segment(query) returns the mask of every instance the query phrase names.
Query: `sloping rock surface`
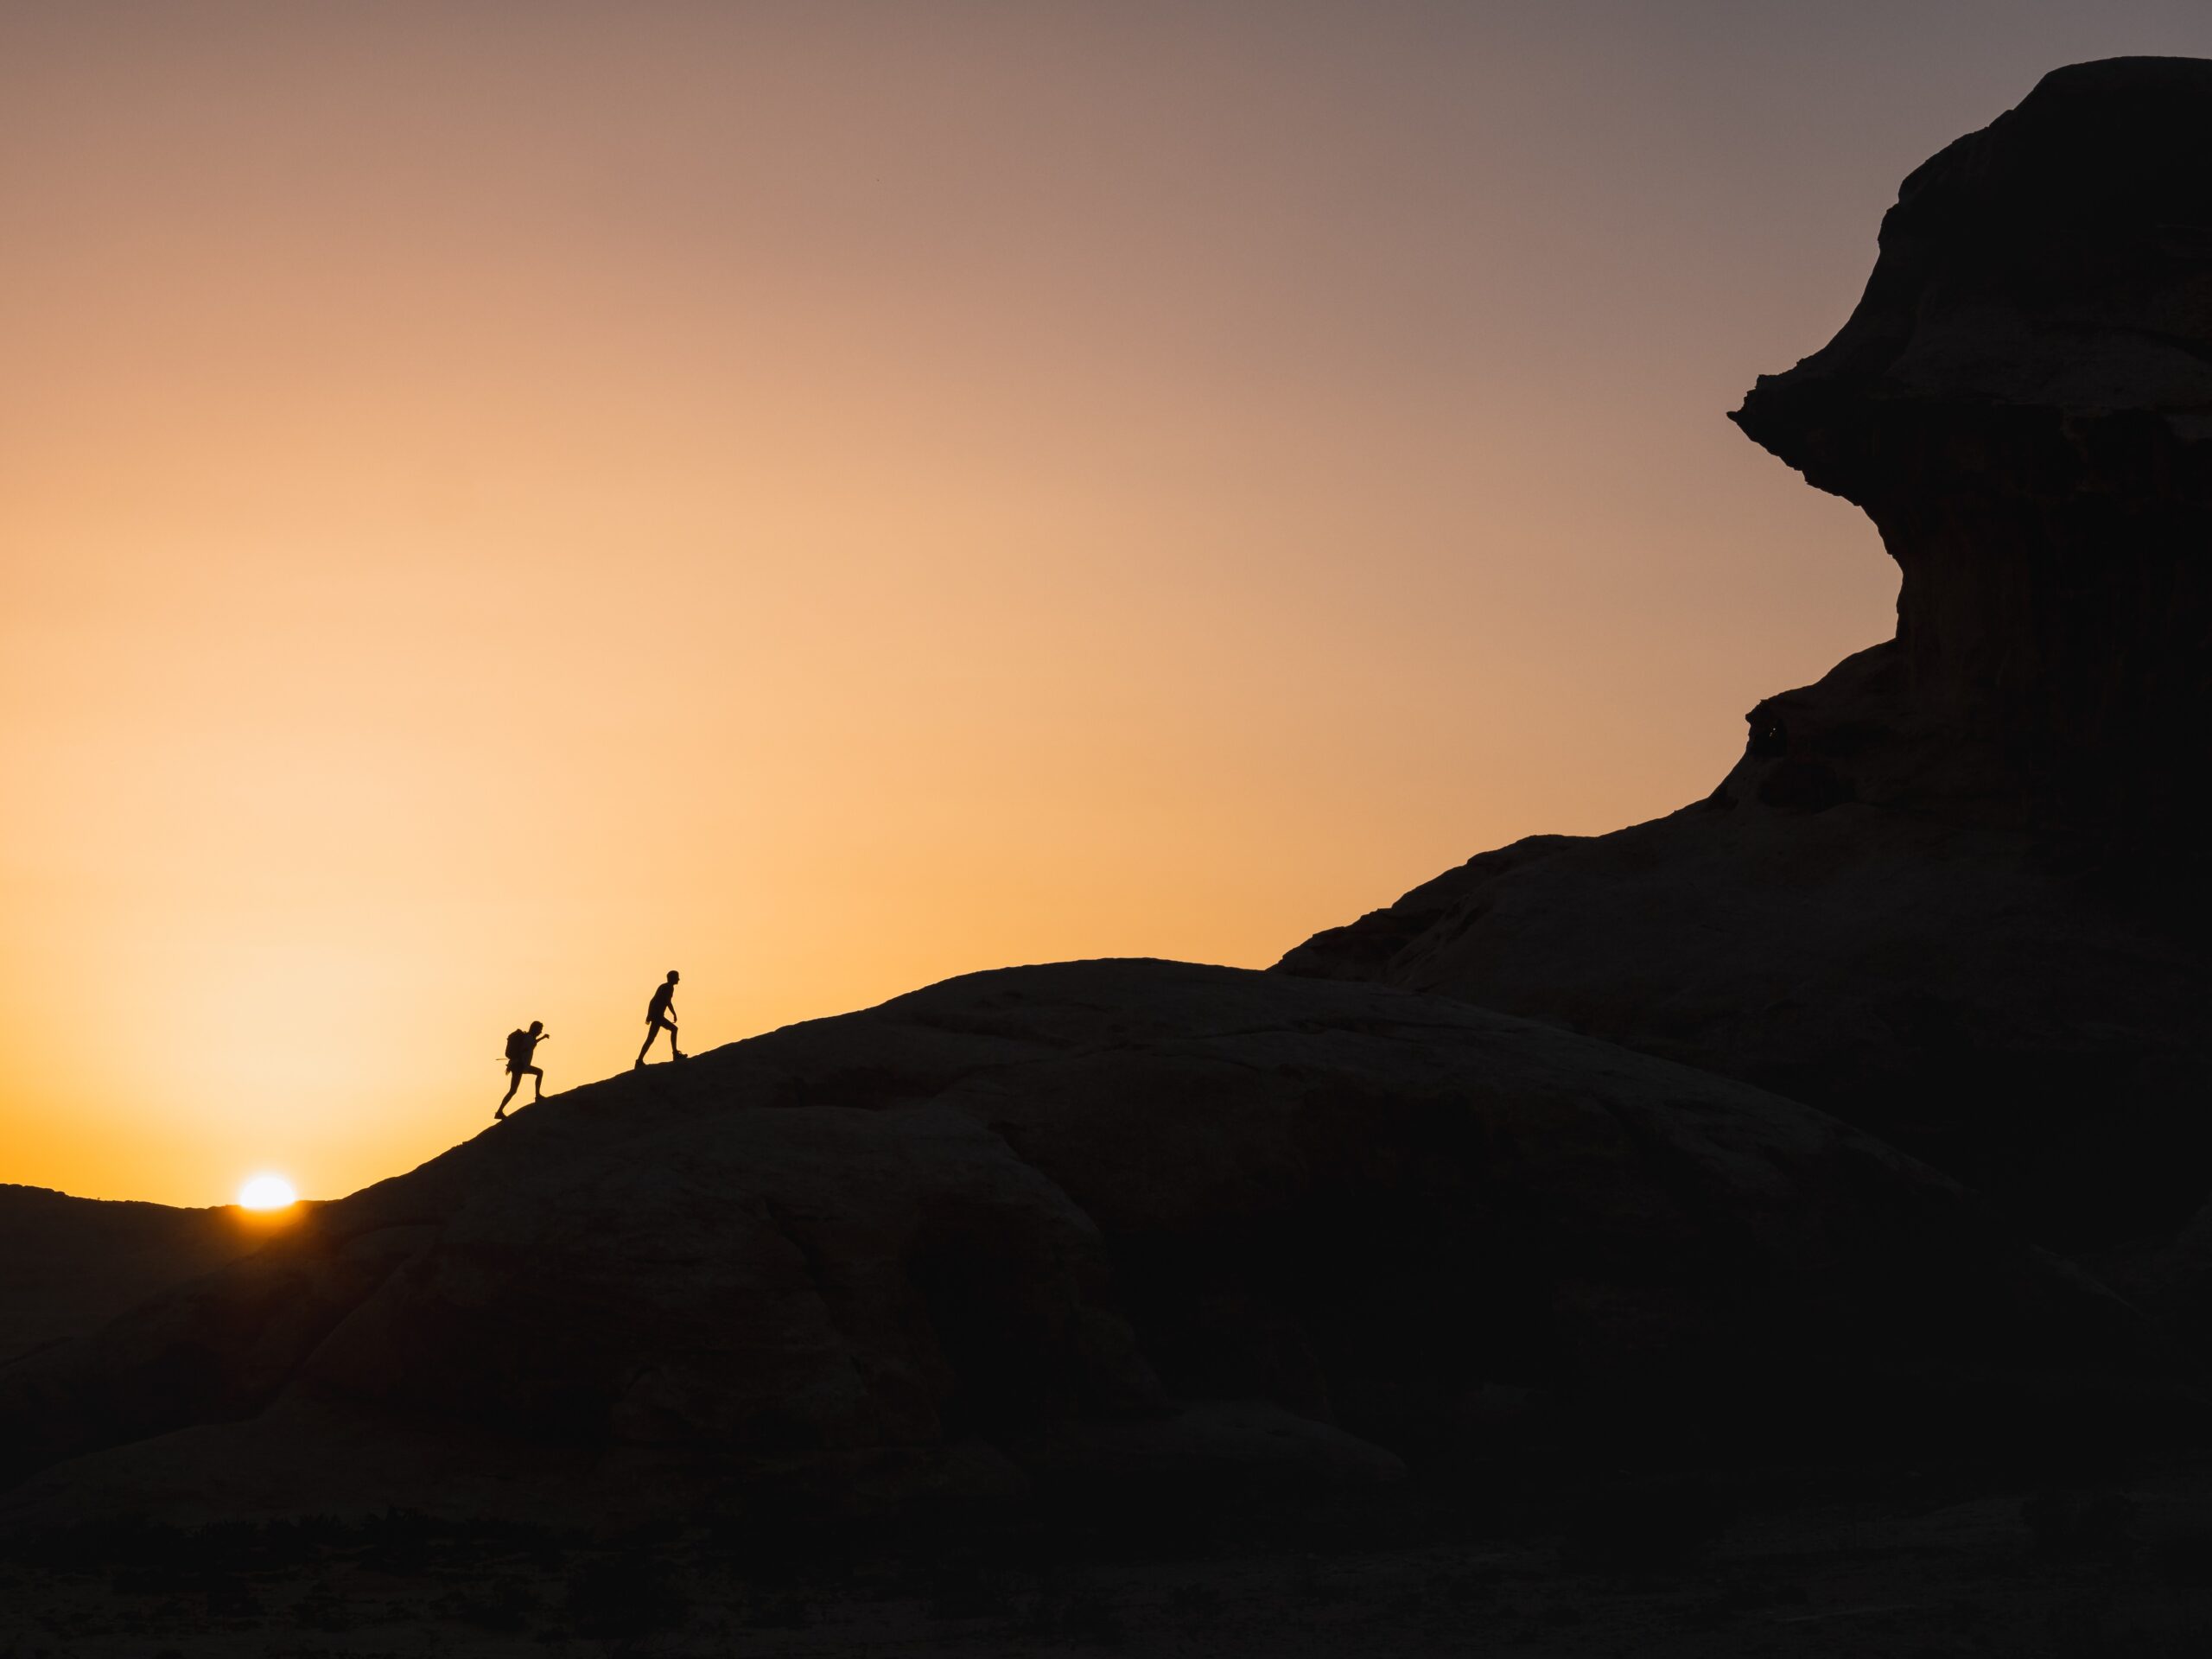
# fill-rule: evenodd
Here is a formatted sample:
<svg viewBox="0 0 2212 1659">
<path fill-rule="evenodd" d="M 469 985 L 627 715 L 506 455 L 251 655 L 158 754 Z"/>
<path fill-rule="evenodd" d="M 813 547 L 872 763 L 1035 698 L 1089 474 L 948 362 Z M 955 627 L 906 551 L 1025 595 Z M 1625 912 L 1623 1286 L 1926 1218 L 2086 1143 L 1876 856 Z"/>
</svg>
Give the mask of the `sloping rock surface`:
<svg viewBox="0 0 2212 1659">
<path fill-rule="evenodd" d="M 2056 71 L 2014 111 L 1951 146 L 1907 179 L 1863 301 L 1832 344 L 1783 376 L 1762 378 L 1734 418 L 1758 442 L 1867 511 L 1902 571 L 1897 637 L 1751 710 L 1746 754 L 1708 800 L 1668 818 L 1588 841 L 1543 836 L 1484 855 L 1285 957 L 1287 972 L 1380 981 L 1511 1009 L 1773 1088 L 1870 1128 L 1992 1193 L 2051 1242 L 2082 1248 L 2174 1230 L 2212 1185 L 2212 964 L 2208 964 L 2205 734 L 2212 701 L 2212 62 L 2126 59 Z"/>
<path fill-rule="evenodd" d="M 2133 1314 L 2068 1268 L 1995 1230 L 1950 1184 L 1864 1135 L 1787 1101 L 1536 1023 L 1396 990 L 1154 962 L 1093 962 L 988 973 L 550 1098 L 416 1171 L 315 1210 L 254 1255 L 156 1297 L 95 1333 L 0 1369 L 0 1446 L 16 1522 L 97 1509 L 328 1511 L 388 1506 L 547 1514 L 705 1501 L 842 1507 L 919 1494 L 1083 1490 L 1088 1483 L 1383 1479 L 1414 1459 L 1479 1452 L 1503 1400 L 1532 1402 L 1573 1435 L 1631 1437 L 1659 1420 L 1666 1442 L 1807 1446 L 1999 1433 L 2082 1386 L 2136 1385 L 2149 1375 Z"/>
<path fill-rule="evenodd" d="M 1491 1006 L 1761 1085 L 1853 1121 L 1977 1187 L 2048 1244 L 2077 1250 L 2173 1230 L 2202 1198 L 2212 1164 L 2211 974 L 2195 940 L 2088 885 L 2057 874 L 2028 836 L 1853 801 L 1813 813 L 1770 805 L 1751 793 L 1598 838 L 1539 836 L 1473 859 L 1350 926 L 1316 936 L 1279 964 L 1287 973 L 1383 982 Z"/>
</svg>

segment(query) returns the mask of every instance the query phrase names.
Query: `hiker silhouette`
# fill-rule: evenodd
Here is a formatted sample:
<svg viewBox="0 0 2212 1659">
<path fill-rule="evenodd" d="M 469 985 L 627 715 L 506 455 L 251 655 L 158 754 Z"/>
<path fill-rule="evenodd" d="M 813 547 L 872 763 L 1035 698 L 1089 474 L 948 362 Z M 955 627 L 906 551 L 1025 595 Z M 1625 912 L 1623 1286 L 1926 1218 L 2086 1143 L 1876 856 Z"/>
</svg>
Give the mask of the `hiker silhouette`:
<svg viewBox="0 0 2212 1659">
<path fill-rule="evenodd" d="M 677 1022 L 672 1010 L 672 997 L 681 976 L 677 971 L 670 969 L 664 982 L 655 988 L 646 1011 L 647 1034 L 632 1069 L 642 1068 L 646 1063 L 646 1056 L 659 1033 L 664 1029 L 669 1033 L 669 1045 L 673 1060 L 681 1060 L 685 1058 L 678 1046 Z"/>
<path fill-rule="evenodd" d="M 543 1099 L 543 1071 L 533 1064 L 535 1046 L 547 1039 L 541 1022 L 533 1020 L 526 1030 L 518 1029 L 511 1033 L 505 1041 L 505 1054 L 510 1084 L 494 1114 L 495 1122 L 505 1119 L 507 1102 L 512 1099 L 524 1075 L 534 1078 L 533 1102 Z"/>
</svg>

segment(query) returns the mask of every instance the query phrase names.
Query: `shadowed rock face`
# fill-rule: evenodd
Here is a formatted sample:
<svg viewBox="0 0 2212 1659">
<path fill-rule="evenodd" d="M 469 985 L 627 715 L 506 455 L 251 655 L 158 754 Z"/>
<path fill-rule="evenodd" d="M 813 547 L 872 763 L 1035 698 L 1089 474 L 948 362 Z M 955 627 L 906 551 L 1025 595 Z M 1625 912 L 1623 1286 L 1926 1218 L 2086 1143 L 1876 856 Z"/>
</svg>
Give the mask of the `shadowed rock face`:
<svg viewBox="0 0 2212 1659">
<path fill-rule="evenodd" d="M 0 1454 L 18 1489 L 6 1507 L 19 1520 L 98 1510 L 340 1510 L 400 1506 L 536 1515 L 729 1499 L 837 1507 L 934 1491 L 1064 1491 L 1095 1481 L 1378 1480 L 1413 1459 L 1480 1452 L 1506 1406 L 1518 1441 L 1535 1408 L 1573 1437 L 1638 1434 L 1656 1419 L 1667 1446 L 1716 1442 L 1832 1452 L 1862 1435 L 1904 1446 L 1981 1427 L 2016 1434 L 2024 1401 L 2087 1376 L 2145 1376 L 2133 1315 L 2067 1268 L 1993 1230 L 1950 1185 L 1874 1141 L 1792 1103 L 1598 1042 L 1438 998 L 1181 964 L 1111 961 L 988 973 L 552 1098 L 416 1172 L 318 1209 L 253 1257 L 153 1299 L 94 1335 L 0 1370 Z"/>
<path fill-rule="evenodd" d="M 2207 721 L 2212 711 L 2212 62 L 2136 58 L 2077 66 L 2052 73 L 2015 110 L 1950 146 L 1910 176 L 1882 227 L 1880 257 L 1859 306 L 1832 343 L 1785 374 L 1761 378 L 1733 419 L 1814 484 L 1864 507 L 1902 570 L 1896 653 L 1913 714 L 2002 758 L 2024 809 L 2125 846 L 2199 852 Z"/>
<path fill-rule="evenodd" d="M 1947 149 L 1906 180 L 1864 299 L 1834 342 L 1785 374 L 1761 378 L 1734 419 L 1813 483 L 1863 505 L 1902 570 L 1897 637 L 1753 709 L 1746 754 L 1710 799 L 1671 817 L 1591 840 L 1542 836 L 1475 859 L 1350 926 L 1316 936 L 1280 964 L 1295 974 L 1377 979 L 1553 1020 L 1792 1095 L 1868 1127 L 1994 1194 L 2054 1243 L 2085 1247 L 2175 1228 L 2212 1184 L 2212 976 L 2206 964 L 2206 731 L 2212 728 L 2212 62 L 2126 59 L 2056 71 L 2014 111 Z"/>
</svg>

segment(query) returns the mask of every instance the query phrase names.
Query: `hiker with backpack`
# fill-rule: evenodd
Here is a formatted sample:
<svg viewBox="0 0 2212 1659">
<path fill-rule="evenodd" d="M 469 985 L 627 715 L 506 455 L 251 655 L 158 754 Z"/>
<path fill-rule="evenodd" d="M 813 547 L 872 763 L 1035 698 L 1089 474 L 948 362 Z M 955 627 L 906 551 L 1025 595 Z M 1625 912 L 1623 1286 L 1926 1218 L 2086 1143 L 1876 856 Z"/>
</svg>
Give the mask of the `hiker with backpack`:
<svg viewBox="0 0 2212 1659">
<path fill-rule="evenodd" d="M 633 1068 L 643 1068 L 646 1063 L 646 1056 L 658 1033 L 664 1029 L 668 1033 L 671 1058 L 680 1061 L 685 1058 L 678 1046 L 677 1025 L 672 1008 L 672 998 L 680 978 L 677 970 L 669 970 L 662 984 L 656 988 L 650 1000 L 645 1016 L 647 1033 Z"/>
<path fill-rule="evenodd" d="M 542 1099 L 543 1071 L 533 1064 L 535 1046 L 547 1039 L 541 1022 L 533 1020 L 526 1030 L 518 1029 L 511 1033 L 505 1041 L 505 1058 L 511 1082 L 494 1114 L 494 1122 L 505 1120 L 506 1103 L 512 1098 L 525 1074 L 535 1080 L 533 1103 Z"/>
</svg>

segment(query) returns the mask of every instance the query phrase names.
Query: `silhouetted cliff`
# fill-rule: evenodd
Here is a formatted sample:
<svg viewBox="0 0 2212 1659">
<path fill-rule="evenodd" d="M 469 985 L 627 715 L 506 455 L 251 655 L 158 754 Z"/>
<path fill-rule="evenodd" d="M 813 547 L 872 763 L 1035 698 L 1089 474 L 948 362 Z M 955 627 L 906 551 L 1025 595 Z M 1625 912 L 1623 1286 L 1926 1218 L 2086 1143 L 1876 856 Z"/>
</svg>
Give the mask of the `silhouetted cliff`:
<svg viewBox="0 0 2212 1659">
<path fill-rule="evenodd" d="M 1867 1127 L 1995 1194 L 2055 1243 L 2084 1246 L 2173 1230 L 2212 1186 L 2212 977 L 2205 953 L 2204 740 L 2212 677 L 2212 62 L 2126 59 L 2055 72 L 2011 113 L 1946 149 L 1906 180 L 1864 299 L 1833 343 L 1783 375 L 1762 378 L 1735 417 L 1758 442 L 1868 512 L 1902 570 L 1897 637 L 1751 710 L 1745 755 L 1709 798 L 1670 817 L 1597 838 L 1539 837 L 1481 856 L 1286 956 L 1287 972 L 1386 981 L 1548 1020 L 1789 1094 Z"/>
<path fill-rule="evenodd" d="M 2212 62 L 2135 58 L 2076 66 L 2050 74 L 2017 109 L 1950 146 L 1910 176 L 1882 227 L 1880 256 L 1861 303 L 1832 343 L 1783 375 L 1762 378 L 1732 419 L 1809 480 L 1864 507 L 1902 571 L 1896 647 L 1910 714 L 1956 744 L 1987 744 L 2005 769 L 1974 783 L 2017 796 L 2034 821 L 2090 830 L 2093 842 L 2201 857 L 2204 738 L 2212 707 Z M 1770 734 L 1776 755 L 1834 776 L 1792 787 L 1865 792 L 1828 728 Z M 1913 780 L 1923 796 L 1964 778 L 1926 767 Z"/>
</svg>

